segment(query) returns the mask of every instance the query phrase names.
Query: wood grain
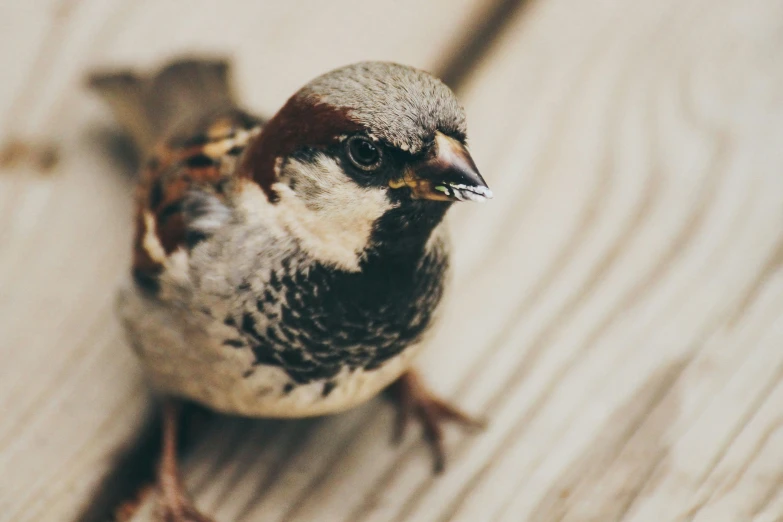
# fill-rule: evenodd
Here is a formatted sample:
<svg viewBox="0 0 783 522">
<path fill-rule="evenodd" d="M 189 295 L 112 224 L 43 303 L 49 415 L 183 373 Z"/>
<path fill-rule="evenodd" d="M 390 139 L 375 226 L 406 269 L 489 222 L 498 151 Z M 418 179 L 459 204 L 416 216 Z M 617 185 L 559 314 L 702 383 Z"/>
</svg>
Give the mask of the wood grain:
<svg viewBox="0 0 783 522">
<path fill-rule="evenodd" d="M 491 205 L 461 208 L 454 217 L 458 284 L 440 333 L 420 363 L 435 388 L 471 411 L 484 412 L 492 418 L 488 431 L 474 437 L 449 432 L 450 469 L 443 477 L 432 478 L 426 447 L 411 435 L 400 448 L 390 447 L 391 407 L 378 400 L 343 416 L 314 421 L 282 423 L 230 420 L 217 424 L 186 461 L 187 481 L 200 506 L 223 521 L 523 521 L 783 521 L 781 410 L 783 277 L 782 272 L 783 164 L 782 5 L 771 0 L 582 2 L 571 0 L 541 0 L 519 17 L 488 59 L 472 75 L 463 92 L 476 160 L 497 196 Z"/>
<path fill-rule="evenodd" d="M 400 448 L 389 445 L 393 409 L 379 399 L 339 417 L 287 422 L 221 419 L 200 439 L 186 460 L 187 482 L 199 505 L 222 521 L 487 521 L 783 522 L 783 321 L 783 231 L 783 96 L 783 6 L 772 0 L 602 1 L 540 0 L 518 15 L 460 92 L 468 112 L 474 157 L 497 196 L 489 205 L 460 207 L 453 217 L 458 281 L 441 331 L 420 363 L 432 386 L 470 411 L 485 412 L 492 421 L 487 431 L 472 437 L 449 431 L 449 471 L 433 479 L 427 449 L 412 433 Z M 241 90 L 254 108 L 269 112 L 306 79 L 335 65 L 364 58 L 389 58 L 435 69 L 472 24 L 479 8 L 468 2 L 397 2 L 393 10 L 342 0 L 326 11 L 310 1 L 213 11 L 213 3 L 162 1 L 37 0 L 0 5 L 0 19 L 6 22 L 0 56 L 7 69 L 0 90 L 2 133 L 34 141 L 54 137 L 66 152 L 63 165 L 49 177 L 38 176 L 26 166 L 0 173 L 0 398 L 0 521 L 74 520 L 146 418 L 147 391 L 112 313 L 113 290 L 126 272 L 130 182 L 112 172 L 120 169 L 92 140 L 91 126 L 106 116 L 78 85 L 85 70 L 94 65 L 153 65 L 181 51 L 236 52 Z M 134 520 L 149 520 L 154 509 L 149 500 Z"/>
<path fill-rule="evenodd" d="M 454 39 L 467 31 L 485 4 L 463 0 L 456 2 L 396 2 L 395 9 L 349 0 L 331 2 L 326 10 L 321 2 L 255 3 L 104 0 L 18 0 L 1 4 L 0 59 L 4 65 L 4 79 L 0 87 L 0 127 L 4 138 L 34 147 L 53 140 L 63 152 L 63 163 L 49 175 L 38 174 L 24 158 L 14 169 L 0 172 L 0 360 L 0 519 L 15 522 L 73 520 L 93 501 L 92 495 L 147 420 L 149 398 L 136 362 L 127 348 L 113 311 L 114 292 L 128 271 L 132 182 L 122 176 L 121 167 L 101 148 L 101 126 L 109 127 L 107 112 L 82 87 L 85 72 L 95 66 L 152 66 L 175 54 L 205 51 L 236 54 L 240 88 L 254 109 L 271 113 L 298 85 L 333 66 L 362 59 L 394 59 L 427 68 L 437 68 Z"/>
</svg>

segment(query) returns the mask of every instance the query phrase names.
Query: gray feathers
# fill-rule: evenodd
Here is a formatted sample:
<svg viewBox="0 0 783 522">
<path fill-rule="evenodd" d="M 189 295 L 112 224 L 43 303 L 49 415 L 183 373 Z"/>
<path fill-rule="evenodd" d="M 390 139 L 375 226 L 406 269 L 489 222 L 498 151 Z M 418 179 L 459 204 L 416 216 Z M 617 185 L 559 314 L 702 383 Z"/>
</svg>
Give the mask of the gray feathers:
<svg viewBox="0 0 783 522">
<path fill-rule="evenodd" d="M 414 154 L 420 151 L 437 130 L 463 138 L 466 131 L 465 113 L 451 90 L 438 79 L 426 72 L 410 67 L 388 62 L 362 62 L 332 71 L 315 79 L 302 89 L 297 95 L 312 98 L 316 101 L 347 109 L 351 117 L 365 126 L 374 136 L 396 147 Z"/>
</svg>

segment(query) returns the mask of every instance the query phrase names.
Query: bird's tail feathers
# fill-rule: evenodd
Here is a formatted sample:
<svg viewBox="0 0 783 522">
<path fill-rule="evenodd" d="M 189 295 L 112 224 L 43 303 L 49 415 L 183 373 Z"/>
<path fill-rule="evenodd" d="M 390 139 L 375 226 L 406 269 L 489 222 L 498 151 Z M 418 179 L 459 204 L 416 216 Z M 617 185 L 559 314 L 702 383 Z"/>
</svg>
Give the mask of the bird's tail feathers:
<svg viewBox="0 0 783 522">
<path fill-rule="evenodd" d="M 116 119 L 131 136 L 143 156 L 160 137 L 176 132 L 177 128 L 213 112 L 236 106 L 235 98 L 229 76 L 229 64 L 226 60 L 182 59 L 171 62 L 151 76 L 142 76 L 129 71 L 99 72 L 90 75 L 88 79 L 89 86 L 99 93 L 112 110 Z"/>
</svg>

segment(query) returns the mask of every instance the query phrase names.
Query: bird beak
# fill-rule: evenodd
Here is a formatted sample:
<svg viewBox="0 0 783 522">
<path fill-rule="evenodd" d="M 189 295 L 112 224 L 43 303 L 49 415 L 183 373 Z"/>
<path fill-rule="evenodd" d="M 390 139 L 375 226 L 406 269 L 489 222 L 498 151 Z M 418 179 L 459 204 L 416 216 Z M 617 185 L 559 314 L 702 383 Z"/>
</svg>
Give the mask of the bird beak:
<svg viewBox="0 0 783 522">
<path fill-rule="evenodd" d="M 406 168 L 402 179 L 392 180 L 389 184 L 391 188 L 410 187 L 413 198 L 443 201 L 472 201 L 483 202 L 493 197 L 492 191 L 488 187 L 467 150 L 460 142 L 437 131 L 431 155 L 419 162 Z"/>
</svg>

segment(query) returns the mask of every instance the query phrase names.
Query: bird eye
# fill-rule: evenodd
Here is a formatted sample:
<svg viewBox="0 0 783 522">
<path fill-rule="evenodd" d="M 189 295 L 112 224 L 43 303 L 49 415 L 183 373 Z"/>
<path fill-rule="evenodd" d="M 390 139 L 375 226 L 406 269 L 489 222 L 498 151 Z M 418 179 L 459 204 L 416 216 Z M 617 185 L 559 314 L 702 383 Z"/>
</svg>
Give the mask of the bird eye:
<svg viewBox="0 0 783 522">
<path fill-rule="evenodd" d="M 381 163 L 381 152 L 378 146 L 368 139 L 360 136 L 353 136 L 347 142 L 347 150 L 348 156 L 354 165 L 363 170 L 370 171 L 377 169 Z"/>
</svg>

